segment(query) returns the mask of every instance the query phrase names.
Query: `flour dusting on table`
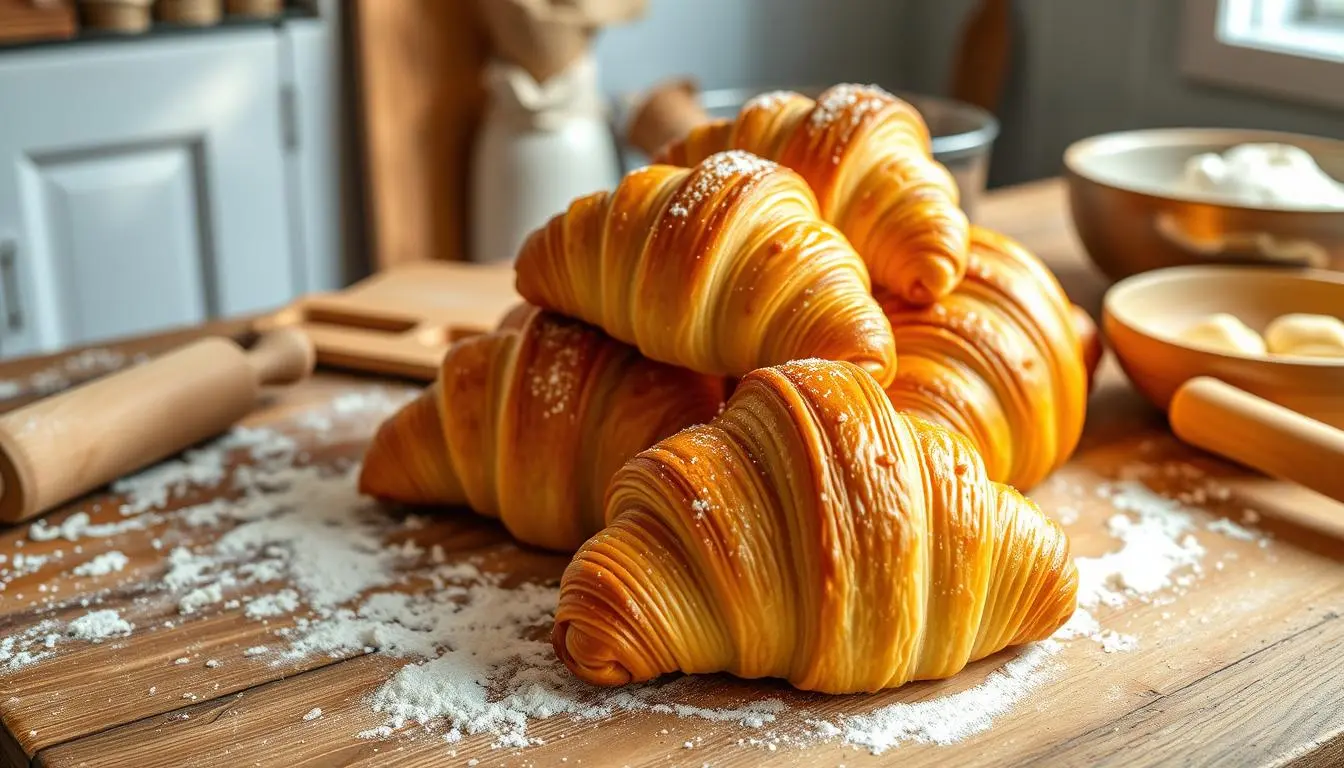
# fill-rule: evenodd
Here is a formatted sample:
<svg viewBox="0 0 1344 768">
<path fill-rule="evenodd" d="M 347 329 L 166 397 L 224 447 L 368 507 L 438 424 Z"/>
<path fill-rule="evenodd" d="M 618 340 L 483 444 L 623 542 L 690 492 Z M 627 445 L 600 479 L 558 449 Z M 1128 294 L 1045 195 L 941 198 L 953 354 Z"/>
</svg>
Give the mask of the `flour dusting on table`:
<svg viewBox="0 0 1344 768">
<path fill-rule="evenodd" d="M 427 538 L 433 518 L 399 517 L 357 493 L 355 459 L 315 462 L 303 446 L 362 441 L 416 391 L 371 387 L 342 393 L 326 406 L 294 415 L 283 431 L 240 427 L 207 445 L 113 484 L 122 498 L 115 523 L 93 523 L 85 512 L 29 527 L 31 542 L 69 542 L 54 552 L 35 556 L 16 551 L 0 574 L 0 589 L 19 575 L 58 566 L 78 577 L 116 580 L 131 560 L 119 550 L 77 557 L 77 541 L 134 535 L 165 523 L 158 562 L 144 567 L 162 568 L 160 595 L 172 613 L 167 620 L 148 622 L 94 605 L 71 606 L 48 594 L 42 598 L 52 617 L 0 641 L 0 663 L 12 669 L 49 658 L 70 640 L 132 642 L 142 634 L 230 611 L 265 628 L 265 642 L 237 651 L 228 663 L 285 666 L 304 658 L 374 653 L 399 660 L 400 667 L 362 699 L 366 710 L 350 735 L 368 739 L 425 738 L 440 740 L 447 751 L 464 738 L 484 734 L 497 749 L 522 749 L 542 742 L 534 727 L 548 717 L 593 722 L 624 712 L 646 712 L 696 720 L 708 727 L 734 729 L 738 745 L 769 750 L 834 741 L 879 755 L 906 742 L 948 744 L 973 737 L 1060 674 L 1060 654 L 1069 639 L 1089 637 L 1109 652 L 1133 649 L 1139 640 L 1104 627 L 1093 613 L 1187 587 L 1202 574 L 1205 551 L 1196 534 L 1208 532 L 1236 539 L 1260 534 L 1238 525 L 1203 521 L 1189 505 L 1199 500 L 1164 497 L 1141 482 L 1153 469 L 1136 469 L 1102 488 L 1116 511 L 1106 525 L 1119 547 L 1093 557 L 1080 557 L 1080 609 L 1055 639 L 1008 651 L 976 668 L 986 672 L 855 700 L 861 713 L 839 716 L 811 710 L 813 698 L 776 687 L 705 705 L 706 683 L 692 676 L 607 690 L 582 684 L 556 658 L 548 637 L 559 592 L 556 580 L 521 581 L 494 568 L 487 549 L 450 552 L 453 541 Z M 908 702 L 893 700 L 928 685 L 943 693 Z M 199 669 L 203 658 L 184 646 L 179 667 Z M 337 720 L 314 707 L 301 720 Z M 240 453 L 249 463 L 231 468 Z M 209 658 L 208 670 L 225 663 Z"/>
<path fill-rule="evenodd" d="M 99 642 L 107 638 L 129 634 L 133 630 L 133 625 L 122 618 L 116 610 L 104 609 L 90 612 L 70 622 L 67 630 L 70 635 L 75 638 Z"/>
<path fill-rule="evenodd" d="M 1045 680 L 1046 676 L 1039 673 L 1045 662 L 1059 650 L 1059 644 L 1051 639 L 1032 646 L 994 672 L 982 683 L 963 692 L 921 701 L 899 703 L 880 708 L 868 714 L 842 717 L 836 727 L 848 742 L 868 749 L 874 754 L 880 754 L 904 741 L 930 742 L 938 744 L 951 744 L 988 729 L 995 718 L 1003 714 Z"/>
<path fill-rule="evenodd" d="M 1094 557 L 1074 556 L 1079 573 L 1078 610 L 1055 637 L 1061 640 L 1087 638 L 1097 642 L 1106 653 L 1134 650 L 1139 646 L 1139 638 L 1102 627 L 1094 614 L 1100 607 L 1121 608 L 1134 601 L 1151 602 L 1161 595 L 1181 594 L 1203 576 L 1206 548 L 1195 534 L 1201 528 L 1234 540 L 1257 542 L 1261 548 L 1270 545 L 1268 536 L 1226 518 L 1209 518 L 1205 505 L 1229 502 L 1231 490 L 1188 461 L 1135 461 L 1121 468 L 1115 481 L 1099 484 L 1095 493 L 1108 500 L 1116 512 L 1105 521 L 1108 533 L 1122 544 L 1119 548 Z M 1069 508 L 1070 516 L 1076 518 L 1077 512 Z M 1247 516 L 1247 523 L 1259 517 Z"/>
</svg>

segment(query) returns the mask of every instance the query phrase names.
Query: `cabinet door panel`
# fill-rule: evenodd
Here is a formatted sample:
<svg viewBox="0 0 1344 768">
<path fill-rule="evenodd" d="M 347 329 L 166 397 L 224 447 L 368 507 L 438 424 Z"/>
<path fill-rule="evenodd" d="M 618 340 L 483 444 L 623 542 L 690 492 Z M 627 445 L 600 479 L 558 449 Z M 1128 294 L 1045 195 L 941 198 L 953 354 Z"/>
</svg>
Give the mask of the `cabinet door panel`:
<svg viewBox="0 0 1344 768">
<path fill-rule="evenodd" d="M 26 198 L 36 201 L 31 230 L 48 244 L 48 265 L 60 297 L 54 317 L 60 337 L 90 342 L 147 332 L 181 323 L 203 321 L 211 306 L 202 219 L 197 191 L 203 180 L 196 175 L 195 143 L 184 142 L 164 146 L 132 148 L 34 159 L 23 168 L 23 188 L 41 187 Z"/>
<path fill-rule="evenodd" d="M 15 268 L 3 274 L 19 284 L 0 295 L 21 300 L 24 322 L 0 336 L 0 353 L 9 356 L 281 306 L 297 293 L 297 262 L 290 246 L 290 212 L 280 105 L 280 45 L 275 29 L 264 28 L 198 36 L 36 49 L 0 56 L 0 239 L 17 243 Z"/>
</svg>

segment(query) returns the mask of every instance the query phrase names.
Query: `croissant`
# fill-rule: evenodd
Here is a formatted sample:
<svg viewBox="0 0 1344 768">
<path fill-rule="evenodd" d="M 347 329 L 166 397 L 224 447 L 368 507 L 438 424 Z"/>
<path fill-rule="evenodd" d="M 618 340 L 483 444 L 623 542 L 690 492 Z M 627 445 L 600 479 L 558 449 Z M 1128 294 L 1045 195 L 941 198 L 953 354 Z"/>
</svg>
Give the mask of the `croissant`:
<svg viewBox="0 0 1344 768">
<path fill-rule="evenodd" d="M 510 314 L 495 332 L 458 341 L 446 354 L 434 384 L 379 426 L 364 459 L 358 487 L 366 495 L 410 504 L 469 505 L 478 513 L 499 519 L 514 538 L 540 547 L 569 552 L 602 527 L 602 500 L 609 479 L 627 459 L 684 427 L 712 419 L 725 397 L 725 381 L 645 359 L 633 349 L 577 321 L 525 306 Z"/>
<path fill-rule="evenodd" d="M 720 120 L 695 127 L 685 139 L 674 142 L 655 155 L 655 162 L 691 166 L 713 153 L 735 147 L 778 162 L 800 173 L 817 195 L 822 216 L 841 230 L 867 262 L 874 283 L 915 304 L 928 304 L 949 293 L 963 278 L 969 240 L 969 221 L 960 207 L 959 189 L 947 169 L 932 158 L 929 129 L 918 111 L 908 103 L 875 86 L 840 84 L 828 89 L 815 101 L 794 92 L 767 93 L 748 102 L 733 121 Z"/>
<path fill-rule="evenodd" d="M 559 657 L 577 677 L 599 686 L 644 681 L 675 671 L 784 678 L 799 689 L 832 693 L 870 692 L 915 680 L 950 677 L 970 662 L 1009 646 L 1048 638 L 1075 609 L 1078 576 L 1063 531 L 1013 488 L 988 481 L 983 464 L 964 437 L 914 417 L 898 414 L 874 379 L 852 363 L 799 360 L 745 376 L 718 419 L 680 432 L 636 456 L 614 475 L 606 502 L 607 527 L 582 546 L 562 577 L 552 642 Z"/>
<path fill-rule="evenodd" d="M 693 169 L 655 165 L 629 172 L 614 191 L 583 196 L 528 237 L 516 261 L 516 289 L 527 302 L 601 326 L 610 336 L 633 345 L 650 358 L 709 374 L 739 377 L 755 369 L 799 358 L 818 357 L 855 362 L 883 382 L 890 382 L 896 363 L 890 325 L 872 296 L 868 269 L 841 233 L 819 218 L 816 200 L 806 183 L 793 171 L 744 152 L 729 151 L 710 156 Z"/>
<path fill-rule="evenodd" d="M 1038 259 L 1007 236 L 973 226 L 967 275 L 957 289 L 932 306 L 913 306 L 888 293 L 880 299 L 892 324 L 902 359 L 895 380 L 885 389 L 897 409 L 948 427 L 968 437 L 985 462 L 990 479 L 1024 489 L 1031 488 L 1065 461 L 1076 448 L 1084 423 L 1090 373 L 1100 350 L 1086 349 L 1078 334 L 1092 326 L 1084 312 L 1080 318 L 1053 275 Z"/>
</svg>

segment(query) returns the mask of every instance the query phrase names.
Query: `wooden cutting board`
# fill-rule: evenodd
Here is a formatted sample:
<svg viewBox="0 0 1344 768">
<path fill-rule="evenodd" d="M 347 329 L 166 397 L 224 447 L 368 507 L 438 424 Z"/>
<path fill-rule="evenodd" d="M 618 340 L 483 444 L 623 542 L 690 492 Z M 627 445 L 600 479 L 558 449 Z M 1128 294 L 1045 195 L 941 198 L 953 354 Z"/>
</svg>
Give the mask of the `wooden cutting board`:
<svg viewBox="0 0 1344 768">
<path fill-rule="evenodd" d="M 311 336 L 317 350 L 319 365 L 428 381 L 433 380 L 447 347 L 461 337 L 490 330 L 509 308 L 522 300 L 514 289 L 513 270 L 462 263 L 434 262 L 408 264 L 390 268 L 337 293 L 307 295 L 287 308 L 259 320 L 255 329 L 262 331 L 281 326 L 300 326 Z"/>
</svg>

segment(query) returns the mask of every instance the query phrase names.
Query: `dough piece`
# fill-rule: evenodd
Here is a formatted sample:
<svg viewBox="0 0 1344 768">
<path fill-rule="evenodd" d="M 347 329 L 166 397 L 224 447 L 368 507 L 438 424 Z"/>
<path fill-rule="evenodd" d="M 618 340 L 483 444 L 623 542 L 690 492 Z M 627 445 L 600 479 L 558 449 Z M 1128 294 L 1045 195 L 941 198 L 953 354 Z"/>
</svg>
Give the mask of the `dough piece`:
<svg viewBox="0 0 1344 768">
<path fill-rule="evenodd" d="M 1265 355 L 1267 351 L 1265 340 L 1255 331 L 1243 323 L 1239 318 L 1227 313 L 1214 313 L 1188 328 L 1178 336 L 1183 341 L 1216 352 L 1226 352 L 1245 355 Z"/>
<path fill-rule="evenodd" d="M 1278 317 L 1266 328 L 1265 339 L 1270 353 L 1281 355 L 1344 358 L 1344 321 L 1332 316 L 1316 314 L 1294 313 Z"/>
</svg>

